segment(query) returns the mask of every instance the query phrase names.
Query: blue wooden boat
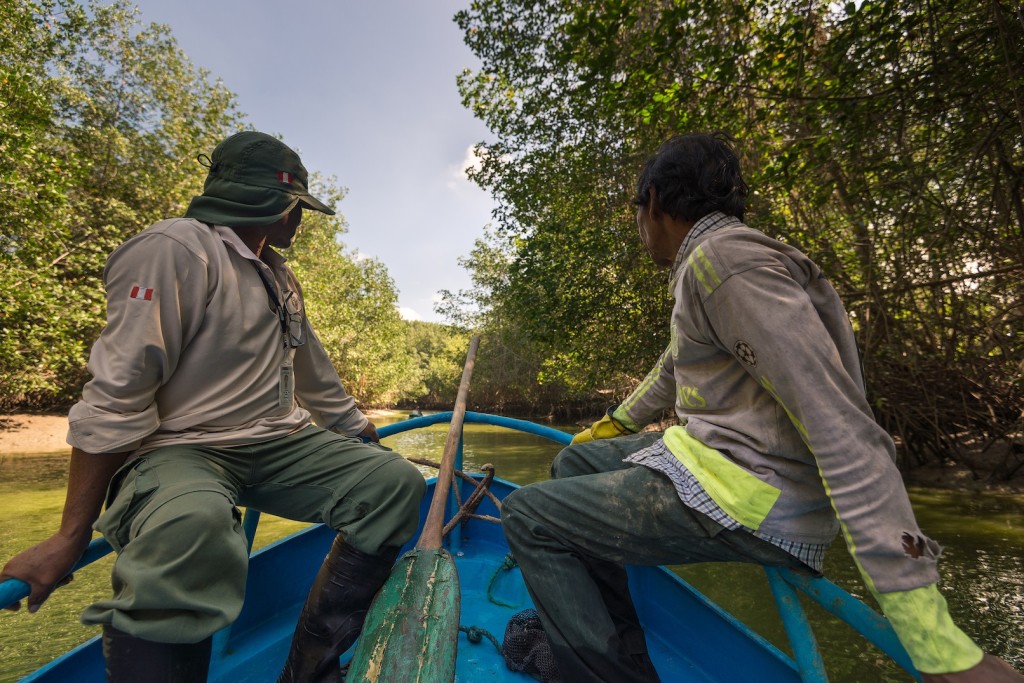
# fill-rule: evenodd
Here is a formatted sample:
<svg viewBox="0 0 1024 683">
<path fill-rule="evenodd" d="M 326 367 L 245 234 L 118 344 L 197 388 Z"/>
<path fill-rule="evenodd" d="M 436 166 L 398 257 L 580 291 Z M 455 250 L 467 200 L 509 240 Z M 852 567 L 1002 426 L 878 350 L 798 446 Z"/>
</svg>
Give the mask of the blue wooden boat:
<svg viewBox="0 0 1024 683">
<path fill-rule="evenodd" d="M 664 567 L 629 567 L 630 587 L 650 645 L 651 657 L 665 682 L 735 683 L 739 681 L 816 683 L 827 681 L 824 665 L 797 593 L 807 596 L 856 630 L 915 678 L 919 678 L 901 644 L 884 618 L 828 580 L 767 568 L 768 580 L 793 651 L 791 658 Z M 334 531 L 317 524 L 270 545 L 252 554 L 244 608 L 234 624 L 215 635 L 209 682 L 259 683 L 274 682 L 288 651 L 291 635 L 309 587 L 334 536 Z M 500 525 L 489 520 L 501 515 L 493 499 L 486 495 L 475 514 L 450 532 L 445 544 L 455 558 L 462 592 L 456 680 L 465 683 L 497 682 L 524 683 L 533 679 L 508 669 L 499 650 L 507 621 L 516 613 L 532 606 L 518 569 L 511 563 Z M 105 678 L 101 646 L 97 636 L 23 679 L 35 683 L 102 682 Z M 536 423 L 468 411 L 464 422 L 493 425 L 534 434 L 564 445 L 572 436 Z M 414 418 L 378 429 L 381 437 L 451 421 L 451 411 Z M 458 480 L 450 502 L 450 513 L 471 495 L 483 475 Z M 27 583 L 11 580 L 0 584 L 0 604 L 7 605 L 28 595 Z M 109 553 L 111 548 L 99 538 L 92 543 L 76 570 Z M 488 487 L 498 501 L 518 486 L 495 477 Z M 244 523 L 251 544 L 260 512 L 247 510 Z M 433 479 L 422 504 L 421 519 L 425 516 L 432 495 Z M 456 467 L 461 470 L 462 446 L 460 442 Z"/>
</svg>

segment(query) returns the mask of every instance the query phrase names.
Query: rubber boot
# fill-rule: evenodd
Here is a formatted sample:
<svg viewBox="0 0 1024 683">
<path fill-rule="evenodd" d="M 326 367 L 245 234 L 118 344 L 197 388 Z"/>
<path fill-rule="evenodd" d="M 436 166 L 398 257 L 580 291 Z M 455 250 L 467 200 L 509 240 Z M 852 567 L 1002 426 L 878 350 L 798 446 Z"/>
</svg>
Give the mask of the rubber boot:
<svg viewBox="0 0 1024 683">
<path fill-rule="evenodd" d="M 180 644 L 155 642 L 132 636 L 106 624 L 103 628 L 102 647 L 106 665 L 107 683 L 202 683 L 206 681 L 210 663 L 212 636 L 197 643 Z"/>
<path fill-rule="evenodd" d="M 398 553 L 397 548 L 387 550 L 376 556 L 364 553 L 347 544 L 339 535 L 335 540 L 314 581 L 298 621 L 287 660 L 277 683 L 337 683 L 342 679 L 339 658 L 357 639 L 372 599 L 387 579 Z"/>
<path fill-rule="evenodd" d="M 600 590 L 610 617 L 615 625 L 621 646 L 633 662 L 635 669 L 646 683 L 660 683 L 660 678 L 650 658 L 645 636 L 637 614 L 629 591 L 627 574 L 623 566 L 611 562 L 592 560 L 587 565 L 590 573 Z"/>
</svg>

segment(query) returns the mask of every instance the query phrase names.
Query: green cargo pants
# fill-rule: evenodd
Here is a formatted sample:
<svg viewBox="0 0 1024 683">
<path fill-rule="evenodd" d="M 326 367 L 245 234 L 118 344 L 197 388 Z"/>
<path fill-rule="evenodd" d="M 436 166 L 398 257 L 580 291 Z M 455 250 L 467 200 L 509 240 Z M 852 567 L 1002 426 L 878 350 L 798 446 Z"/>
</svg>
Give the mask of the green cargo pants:
<svg viewBox="0 0 1024 683">
<path fill-rule="evenodd" d="M 806 569 L 804 564 L 781 549 L 742 530 L 729 531 L 709 517 L 682 504 L 668 476 L 622 460 L 661 437 L 661 433 L 643 433 L 570 446 L 559 453 L 551 467 L 551 480 L 528 485 L 507 496 L 502 507 L 503 529 L 549 639 L 563 681 L 577 683 L 604 681 L 619 683 L 659 681 L 647 653 L 644 635 L 629 593 L 624 564 L 653 565 L 727 561 Z"/>
<path fill-rule="evenodd" d="M 112 573 L 113 598 L 92 604 L 82 615 L 83 624 L 109 624 L 136 637 L 167 643 L 197 642 L 234 621 L 242 608 L 248 563 L 247 545 L 237 504 L 298 521 L 321 522 L 339 531 L 356 549 L 375 555 L 384 547 L 399 547 L 413 536 L 418 525 L 418 509 L 426 487 L 423 476 L 411 463 L 389 449 L 310 426 L 292 435 L 264 443 L 228 448 L 182 445 L 161 448 L 129 462 L 112 478 L 105 511 L 94 525 L 118 552 Z"/>
</svg>

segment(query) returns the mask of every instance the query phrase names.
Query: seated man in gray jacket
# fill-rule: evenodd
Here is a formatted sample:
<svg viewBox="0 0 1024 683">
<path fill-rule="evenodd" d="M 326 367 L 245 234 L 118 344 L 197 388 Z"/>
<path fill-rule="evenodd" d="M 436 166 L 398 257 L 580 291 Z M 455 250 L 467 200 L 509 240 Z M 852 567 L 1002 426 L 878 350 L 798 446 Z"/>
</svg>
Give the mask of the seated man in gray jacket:
<svg viewBox="0 0 1024 683">
<path fill-rule="evenodd" d="M 115 249 L 106 264 L 107 325 L 90 352 L 91 378 L 69 416 L 72 451 L 67 499 L 59 532 L 8 561 L 0 578 L 19 578 L 30 584 L 29 611 L 34 613 L 81 556 L 96 525 L 118 553 L 112 575 L 113 595 L 85 609 L 83 623 L 102 625 L 108 678 L 115 683 L 144 681 L 189 682 L 206 680 L 213 633 L 238 617 L 244 594 L 248 554 L 237 506 L 247 506 L 295 520 L 324 523 L 339 531 L 303 609 L 281 681 L 339 680 L 338 656 L 356 639 L 369 603 L 388 575 L 400 546 L 415 533 L 425 481 L 413 464 L 378 443 L 376 429 L 348 395 L 304 313 L 302 291 L 291 269 L 274 249 L 290 247 L 305 208 L 332 215 L 334 211 L 307 192 L 307 172 L 295 152 L 270 135 L 244 131 L 227 138 L 212 152 L 203 194 L 194 198 L 184 217 L 158 222 Z"/>
<path fill-rule="evenodd" d="M 709 561 L 742 561 L 820 573 L 825 549 L 840 529 L 862 575 L 927 683 L 1023 681 L 1003 660 L 985 655 L 952 621 L 937 585 L 938 545 L 920 532 L 896 466 L 893 441 L 871 416 L 853 331 L 841 301 L 816 264 L 797 250 L 743 224 L 746 193 L 736 154 L 721 137 L 688 134 L 668 140 L 647 162 L 640 173 L 636 198 L 638 231 L 654 262 L 671 269 L 670 286 L 675 302 L 669 323 L 670 343 L 652 370 L 628 398 L 574 440 L 552 463 L 552 480 L 525 487 L 506 498 L 502 513 L 504 529 L 546 630 L 563 681 L 658 681 L 628 590 L 623 564 L 679 564 Z M 673 406 L 680 424 L 662 432 L 636 433 Z"/>
</svg>

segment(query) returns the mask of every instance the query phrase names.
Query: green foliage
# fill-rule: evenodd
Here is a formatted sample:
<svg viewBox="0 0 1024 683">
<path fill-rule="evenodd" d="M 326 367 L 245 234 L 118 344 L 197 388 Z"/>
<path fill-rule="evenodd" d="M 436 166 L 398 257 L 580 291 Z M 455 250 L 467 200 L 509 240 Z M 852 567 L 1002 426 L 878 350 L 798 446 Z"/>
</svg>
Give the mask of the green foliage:
<svg viewBox="0 0 1024 683">
<path fill-rule="evenodd" d="M 455 402 L 470 339 L 469 333 L 456 327 L 421 321 L 406 321 L 408 342 L 416 351 L 420 381 L 419 390 L 407 397 L 407 402 L 423 407 L 451 409 Z M 475 381 L 473 387 L 473 403 L 477 403 Z"/>
<path fill-rule="evenodd" d="M 239 122 L 232 94 L 192 66 L 164 26 L 139 27 L 133 9 L 125 3 L 80 5 L 49 0 L 0 0 L 0 153 L 6 162 L 0 172 L 0 213 L 5 217 L 0 249 L 0 407 L 51 407 L 69 402 L 84 380 L 87 349 L 103 324 L 104 308 L 101 275 L 106 255 L 122 240 L 160 218 L 181 213 L 192 195 L 201 190 L 202 176 L 196 172 L 195 155 L 210 148 Z"/>
<path fill-rule="evenodd" d="M 105 302 L 101 278 L 106 255 L 123 240 L 157 220 L 182 214 L 192 196 L 201 192 L 205 171 L 194 161 L 242 123 L 231 92 L 204 72 L 193 67 L 165 26 L 138 24 L 135 11 L 127 2 L 79 4 L 54 0 L 0 0 L 0 153 L 6 162 L 0 170 L 0 212 L 4 217 L 0 257 L 0 409 L 61 407 L 75 399 L 85 379 L 88 349 L 104 323 Z M 384 405 L 428 393 L 420 358 L 408 328 L 396 311 L 397 291 L 383 264 L 348 251 L 337 239 L 346 230 L 342 219 L 307 212 L 304 228 L 290 254 L 306 290 L 310 317 L 347 388 L 364 405 Z M 319 192 L 337 204 L 344 194 L 333 181 L 317 179 Z"/>
<path fill-rule="evenodd" d="M 303 286 L 309 318 L 348 391 L 363 405 L 388 405 L 418 393 L 421 388 L 417 379 L 420 360 L 407 335 L 406 324 L 400 319 L 397 309 L 397 289 L 382 263 L 374 259 L 360 258 L 356 252 L 347 250 L 337 239 L 347 230 L 341 215 L 331 217 L 315 212 L 305 212 L 302 225 L 293 245 L 287 252 L 292 267 Z M 334 206 L 343 198 L 343 191 L 331 180 L 324 182 L 314 176 L 315 194 Z"/>
<path fill-rule="evenodd" d="M 882 419 L 920 461 L 930 454 L 948 457 L 953 440 L 964 433 L 997 439 L 1021 432 L 1024 361 L 1024 199 L 1024 25 L 1012 3 L 941 0 L 921 6 L 886 0 L 847 3 L 756 0 L 570 2 L 566 0 L 478 0 L 455 18 L 483 67 L 459 78 L 464 102 L 498 137 L 477 149 L 483 163 L 473 178 L 498 199 L 496 234 L 509 253 L 506 278 L 491 289 L 487 325 L 519 330 L 539 366 L 537 378 L 561 382 L 569 392 L 600 391 L 619 396 L 645 372 L 668 340 L 666 282 L 649 264 L 636 237 L 630 200 L 640 163 L 668 134 L 699 130 L 725 130 L 735 136 L 753 192 L 748 221 L 806 250 L 827 270 L 849 307 L 865 351 L 869 388 Z M 492 264 L 471 257 L 470 267 L 488 273 Z"/>
<path fill-rule="evenodd" d="M 494 411 L 525 415 L 548 414 L 569 415 L 576 406 L 594 408 L 595 401 L 585 386 L 581 392 L 558 367 L 552 372 L 545 369 L 545 343 L 539 340 L 549 328 L 550 318 L 540 317 L 538 325 L 523 325 L 530 322 L 522 313 L 526 304 L 536 305 L 536 301 L 513 290 L 513 268 L 516 247 L 486 229 L 484 238 L 477 240 L 469 257 L 460 260 L 460 264 L 470 271 L 473 283 L 471 290 L 454 293 L 445 290 L 436 311 L 464 328 L 477 330 L 481 337 L 481 348 L 474 373 L 473 402 Z"/>
</svg>

